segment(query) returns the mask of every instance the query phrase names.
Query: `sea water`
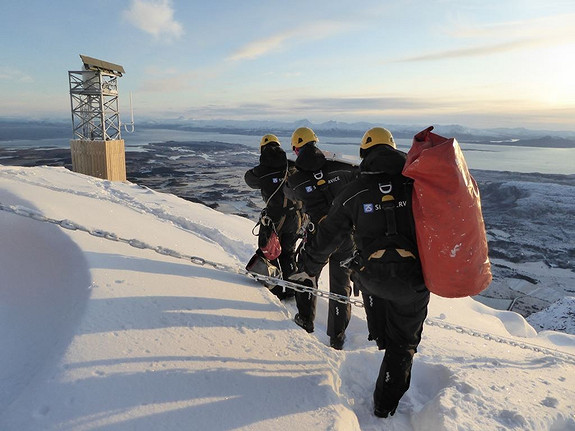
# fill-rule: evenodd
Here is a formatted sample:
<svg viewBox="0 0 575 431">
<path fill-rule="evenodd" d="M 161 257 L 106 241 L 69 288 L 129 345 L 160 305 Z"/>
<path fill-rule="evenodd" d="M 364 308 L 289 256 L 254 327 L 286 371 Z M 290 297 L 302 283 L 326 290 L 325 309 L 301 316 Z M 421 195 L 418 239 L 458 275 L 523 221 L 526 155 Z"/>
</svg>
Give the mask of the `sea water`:
<svg viewBox="0 0 575 431">
<path fill-rule="evenodd" d="M 553 148 L 490 144 L 476 144 L 459 142 L 468 165 L 470 169 L 519 172 L 525 173 L 566 174 L 575 174 L 575 148 Z M 211 132 L 186 131 L 167 129 L 149 129 L 145 128 L 131 133 L 124 133 L 122 137 L 125 141 L 126 151 L 141 151 L 145 145 L 152 142 L 183 141 L 208 142 L 212 141 L 246 145 L 257 151 L 261 135 L 235 134 L 222 133 L 217 131 Z M 320 141 L 319 146 L 323 149 L 350 156 L 358 156 L 359 139 L 351 137 L 323 137 L 318 133 Z M 0 148 L 61 148 L 69 146 L 69 140 L 60 138 L 53 139 L 1 141 Z M 407 152 L 411 145 L 411 139 L 396 139 L 399 149 Z M 285 149 L 290 153 L 289 144 L 290 136 L 277 135 Z"/>
<path fill-rule="evenodd" d="M 561 148 L 527 147 L 507 145 L 485 144 L 472 144 L 459 142 L 470 169 L 521 172 L 527 173 L 532 172 L 551 174 L 575 174 L 575 148 Z M 214 141 L 241 144 L 258 149 L 261 136 L 219 133 L 215 132 L 196 132 L 178 131 L 163 129 L 146 129 L 138 133 L 123 135 L 127 151 L 134 150 L 150 142 L 179 141 Z M 359 140 L 352 137 L 322 137 L 318 131 L 319 140 L 319 146 L 323 149 L 346 155 L 354 156 L 358 155 Z M 412 139 L 396 139 L 398 148 L 407 152 L 412 144 Z M 277 135 L 286 151 L 290 152 L 290 136 Z"/>
</svg>

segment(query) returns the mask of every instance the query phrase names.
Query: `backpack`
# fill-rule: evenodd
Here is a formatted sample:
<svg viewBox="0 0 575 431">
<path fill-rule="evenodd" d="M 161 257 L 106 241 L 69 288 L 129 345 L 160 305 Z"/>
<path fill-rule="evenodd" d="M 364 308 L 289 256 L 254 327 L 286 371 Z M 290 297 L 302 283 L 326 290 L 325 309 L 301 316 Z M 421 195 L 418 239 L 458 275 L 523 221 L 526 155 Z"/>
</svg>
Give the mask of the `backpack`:
<svg viewBox="0 0 575 431">
<path fill-rule="evenodd" d="M 402 175 L 414 179 L 413 214 L 417 228 L 417 238 L 421 252 L 421 258 L 426 285 L 431 292 L 443 297 L 453 298 L 477 295 L 489 286 L 492 276 L 488 252 L 488 247 L 479 191 L 477 184 L 469 172 L 463 153 L 456 139 L 443 137 L 432 133 L 432 126 L 415 135 Z"/>
<path fill-rule="evenodd" d="M 385 234 L 378 234 L 372 241 L 363 244 L 361 252 L 354 257 L 355 263 L 350 267 L 355 273 L 351 278 L 359 285 L 359 289 L 370 295 L 395 301 L 410 300 L 416 293 L 427 291 L 424 282 L 411 213 L 411 196 L 413 188 L 413 181 L 401 176 L 389 177 L 389 182 L 379 182 L 379 194 L 375 195 L 380 202 L 368 203 L 363 203 L 360 212 L 367 213 L 380 211 L 384 213 Z"/>
<path fill-rule="evenodd" d="M 279 268 L 274 265 L 268 260 L 264 257 L 257 253 L 255 253 L 250 260 L 246 266 L 246 270 L 251 273 L 259 274 L 267 277 L 280 278 L 283 276 Z M 261 280 L 261 284 L 262 284 L 270 289 L 274 288 L 276 284 L 272 284 Z"/>
</svg>

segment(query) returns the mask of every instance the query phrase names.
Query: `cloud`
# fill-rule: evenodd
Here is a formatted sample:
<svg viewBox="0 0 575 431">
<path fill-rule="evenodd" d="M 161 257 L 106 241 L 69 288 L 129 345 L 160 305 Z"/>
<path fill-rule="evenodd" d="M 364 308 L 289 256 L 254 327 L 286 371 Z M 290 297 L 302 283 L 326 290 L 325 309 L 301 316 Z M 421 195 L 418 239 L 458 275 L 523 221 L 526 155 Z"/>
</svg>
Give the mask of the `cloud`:
<svg viewBox="0 0 575 431">
<path fill-rule="evenodd" d="M 174 38 L 178 38 L 184 34 L 182 25 L 174 19 L 174 11 L 171 0 L 133 0 L 130 9 L 123 11 L 124 18 L 137 28 L 158 38 L 164 37 L 169 39 Z"/>
<path fill-rule="evenodd" d="M 225 105 L 213 104 L 184 109 L 186 115 L 195 118 L 238 118 L 281 117 L 314 116 L 321 118 L 333 115 L 359 116 L 369 114 L 374 115 L 378 114 L 382 115 L 397 112 L 423 112 L 431 109 L 436 110 L 441 106 L 451 106 L 449 101 L 440 102 L 436 99 L 432 108 L 426 98 L 394 97 L 335 97 L 331 98 L 319 97 L 317 98 L 297 98 L 293 99 L 283 98 L 275 103 L 271 101 L 267 103 L 241 103 Z"/>
<path fill-rule="evenodd" d="M 387 111 L 401 109 L 424 109 L 430 106 L 426 99 L 422 99 L 407 97 L 357 97 L 327 98 L 305 98 L 299 99 L 295 102 L 302 107 L 311 107 L 315 110 L 331 112 L 346 112 L 356 110 L 366 111 L 368 110 Z"/>
<path fill-rule="evenodd" d="M 483 56 L 530 47 L 543 44 L 540 40 L 534 40 L 528 39 L 495 44 L 448 50 L 438 51 L 427 54 L 399 59 L 395 62 L 411 62 L 432 61 L 466 57 Z"/>
<path fill-rule="evenodd" d="M 512 21 L 483 25 L 461 25 L 453 27 L 448 33 L 450 37 L 460 40 L 464 39 L 478 41 L 474 46 L 447 50 L 443 50 L 421 55 L 416 55 L 396 60 L 395 62 L 412 62 L 433 61 L 457 58 L 480 56 L 486 56 L 505 52 L 570 43 L 575 40 L 575 28 L 572 24 L 575 19 L 575 14 L 564 14 L 553 16 L 521 21 Z"/>
<path fill-rule="evenodd" d="M 482 25 L 460 25 L 454 28 L 450 33 L 452 37 L 467 38 L 490 39 L 501 39 L 522 37 L 532 39 L 551 40 L 555 41 L 562 40 L 572 40 L 575 33 L 572 23 L 575 19 L 575 13 L 566 13 L 562 14 L 524 20 L 518 20 L 493 23 Z"/>
<path fill-rule="evenodd" d="M 20 70 L 4 66 L 0 66 L 0 81 L 6 81 L 26 83 L 30 83 L 34 81 L 32 77 L 20 71 Z"/>
<path fill-rule="evenodd" d="M 175 96 L 181 96 L 187 91 L 193 90 L 196 91 L 202 88 L 206 83 L 215 82 L 219 79 L 219 75 L 221 72 L 221 68 L 208 66 L 204 67 L 198 67 L 188 70 L 182 70 L 172 67 L 163 68 L 156 65 L 150 65 L 144 69 L 144 73 L 141 81 L 138 90 L 145 93 L 171 93 Z"/>
<path fill-rule="evenodd" d="M 419 97 L 407 96 L 354 97 L 314 98 L 302 98 L 293 101 L 292 109 L 300 111 L 305 110 L 320 112 L 338 113 L 343 114 L 352 112 L 361 113 L 368 113 L 391 114 L 400 112 L 405 113 L 412 112 L 416 113 L 451 112 L 457 112 L 477 109 L 477 104 L 476 100 L 459 99 L 447 96 L 443 97 L 439 96 L 434 96 L 431 102 L 429 96 L 423 95 Z M 511 105 L 517 101 L 496 100 L 495 104 L 504 104 L 508 102 Z"/>
<path fill-rule="evenodd" d="M 276 35 L 268 38 L 252 42 L 242 47 L 229 57 L 230 60 L 234 61 L 256 59 L 254 58 L 260 57 L 270 52 L 280 49 L 283 43 L 294 36 L 296 32 L 290 32 L 282 34 Z"/>
<path fill-rule="evenodd" d="M 243 119 L 266 118 L 275 117 L 285 117 L 294 114 L 288 107 L 275 104 L 242 103 L 235 105 L 220 105 L 212 104 L 195 107 L 191 107 L 184 109 L 185 115 L 191 118 L 197 118 L 204 119 L 208 118 Z"/>
<path fill-rule="evenodd" d="M 193 87 L 192 83 L 194 82 L 194 75 L 191 71 L 190 73 L 182 73 L 171 76 L 157 77 L 153 77 L 143 80 L 137 90 L 147 93 L 171 93 L 183 91 L 191 89 Z"/>
<path fill-rule="evenodd" d="M 302 43 L 326 38 L 346 30 L 350 28 L 350 25 L 342 23 L 338 21 L 325 21 L 316 23 L 312 26 L 306 24 L 292 30 L 276 34 L 269 37 L 251 42 L 241 47 L 227 58 L 233 61 L 250 60 L 281 50 L 289 43 Z"/>
<path fill-rule="evenodd" d="M 477 104 L 476 100 L 430 97 L 367 97 L 306 98 L 281 98 L 281 100 L 259 103 L 200 104 L 193 106 L 183 106 L 155 113 L 156 116 L 170 118 L 181 115 L 196 119 L 274 120 L 291 121 L 306 118 L 313 122 L 321 122 L 337 119 L 344 121 L 367 121 L 385 124 L 415 124 L 423 126 L 434 124 L 464 124 L 470 127 L 494 127 L 499 126 L 512 127 L 529 125 L 533 127 L 546 127 L 553 123 L 554 127 L 569 129 L 575 112 L 573 108 L 555 109 L 530 103 L 528 99 L 495 99 L 486 103 Z"/>
</svg>

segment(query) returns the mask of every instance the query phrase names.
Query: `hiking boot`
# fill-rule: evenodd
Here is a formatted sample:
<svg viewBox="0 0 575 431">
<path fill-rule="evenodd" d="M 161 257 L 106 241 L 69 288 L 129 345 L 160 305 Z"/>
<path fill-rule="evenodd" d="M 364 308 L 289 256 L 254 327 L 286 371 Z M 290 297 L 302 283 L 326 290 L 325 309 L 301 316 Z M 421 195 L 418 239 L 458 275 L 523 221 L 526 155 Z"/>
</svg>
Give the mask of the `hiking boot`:
<svg viewBox="0 0 575 431">
<path fill-rule="evenodd" d="M 299 312 L 294 318 L 294 322 L 309 333 L 313 333 L 314 331 L 314 323 L 300 316 Z"/>
<path fill-rule="evenodd" d="M 345 339 L 345 334 L 341 336 L 330 337 L 330 346 L 336 350 L 342 350 L 343 348 L 344 343 Z"/>
<path fill-rule="evenodd" d="M 376 406 L 374 409 L 374 415 L 381 418 L 387 418 L 388 416 L 392 416 L 395 414 L 396 408 L 389 410 L 381 408 L 380 408 Z"/>
</svg>

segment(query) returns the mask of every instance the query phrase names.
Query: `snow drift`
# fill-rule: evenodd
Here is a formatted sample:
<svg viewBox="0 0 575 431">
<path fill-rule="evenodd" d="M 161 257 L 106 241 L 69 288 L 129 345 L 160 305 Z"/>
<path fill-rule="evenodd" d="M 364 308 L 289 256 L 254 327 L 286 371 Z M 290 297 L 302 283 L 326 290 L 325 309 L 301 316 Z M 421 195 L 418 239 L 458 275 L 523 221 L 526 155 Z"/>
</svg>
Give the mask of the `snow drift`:
<svg viewBox="0 0 575 431">
<path fill-rule="evenodd" d="M 0 359 L 0 430 L 179 430 L 183 429 L 242 430 L 309 429 L 318 430 L 460 430 L 511 429 L 534 430 L 575 430 L 575 336 L 551 331 L 536 332 L 519 314 L 492 309 L 469 298 L 453 299 L 433 297 L 421 347 L 415 358 L 412 384 L 393 418 L 382 420 L 372 416 L 371 396 L 382 355 L 368 340 L 363 309 L 355 307 L 343 352 L 330 349 L 325 331 L 327 303 L 319 299 L 315 334 L 307 334 L 293 323 L 294 303 L 282 303 L 256 282 L 243 276 L 218 270 L 101 237 L 102 231 L 241 268 L 254 251 L 253 222 L 128 183 L 113 183 L 76 174 L 61 168 L 0 168 L 0 341 L 4 347 Z M 42 218 L 70 221 L 83 228 L 72 232 Z M 327 272 L 319 282 L 325 290 Z"/>
</svg>

